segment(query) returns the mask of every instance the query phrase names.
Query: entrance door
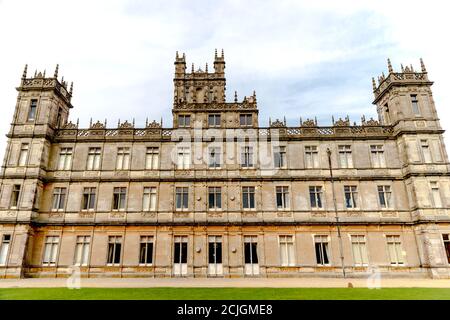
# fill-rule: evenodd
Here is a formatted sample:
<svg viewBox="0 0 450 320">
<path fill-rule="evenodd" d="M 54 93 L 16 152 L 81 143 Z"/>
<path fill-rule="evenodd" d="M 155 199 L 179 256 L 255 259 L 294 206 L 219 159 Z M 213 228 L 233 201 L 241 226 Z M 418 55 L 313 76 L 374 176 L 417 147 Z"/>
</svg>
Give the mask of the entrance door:
<svg viewBox="0 0 450 320">
<path fill-rule="evenodd" d="M 186 275 L 187 273 L 187 250 L 188 240 L 187 236 L 175 236 L 174 239 L 174 260 L 173 271 L 174 275 L 179 275 L 177 276 Z"/>
<path fill-rule="evenodd" d="M 209 261 L 208 268 L 208 274 L 214 276 L 219 276 L 223 274 L 222 261 L 222 236 L 209 236 L 208 239 L 208 256 Z"/>
<path fill-rule="evenodd" d="M 245 266 L 244 271 L 246 275 L 259 275 L 259 268 L 257 250 L 257 236 L 245 236 L 244 239 L 244 254 Z"/>
</svg>

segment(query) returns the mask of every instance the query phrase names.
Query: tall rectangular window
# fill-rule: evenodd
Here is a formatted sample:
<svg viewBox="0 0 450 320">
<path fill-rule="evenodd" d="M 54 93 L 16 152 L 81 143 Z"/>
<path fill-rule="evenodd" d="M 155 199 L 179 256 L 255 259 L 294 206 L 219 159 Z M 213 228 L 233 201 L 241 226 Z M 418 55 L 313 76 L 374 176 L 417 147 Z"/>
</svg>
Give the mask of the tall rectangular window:
<svg viewBox="0 0 450 320">
<path fill-rule="evenodd" d="M 244 239 L 244 258 L 245 264 L 258 264 L 257 242 L 257 236 L 245 236 Z"/>
<path fill-rule="evenodd" d="M 255 209 L 255 187 L 242 187 L 242 203 L 243 209 Z"/>
<path fill-rule="evenodd" d="M 158 169 L 159 165 L 159 148 L 157 147 L 147 147 L 146 154 L 146 169 L 151 170 L 153 170 Z"/>
<path fill-rule="evenodd" d="M 221 166 L 221 148 L 219 147 L 209 147 L 208 151 L 209 156 L 208 161 L 208 167 L 211 168 L 220 168 Z"/>
<path fill-rule="evenodd" d="M 211 210 L 219 210 L 222 208 L 221 203 L 221 187 L 209 187 L 208 190 L 208 208 Z"/>
<path fill-rule="evenodd" d="M 130 157 L 130 148 L 126 147 L 119 147 L 117 150 L 116 166 L 116 170 L 125 170 L 129 169 Z"/>
<path fill-rule="evenodd" d="M 36 118 L 37 105 L 37 101 L 36 99 L 32 99 L 30 103 L 30 105 L 27 118 L 28 121 L 34 121 Z"/>
<path fill-rule="evenodd" d="M 208 239 L 208 260 L 209 264 L 221 264 L 222 262 L 222 237 L 220 236 L 209 236 Z"/>
<path fill-rule="evenodd" d="M 151 265 L 153 262 L 153 249 L 154 245 L 153 241 L 153 236 L 141 236 L 140 241 L 140 252 L 139 263 L 143 265 Z"/>
<path fill-rule="evenodd" d="M 305 164 L 306 168 L 319 168 L 319 164 L 318 147 L 316 146 L 305 146 Z"/>
<path fill-rule="evenodd" d="M 351 241 L 352 251 L 354 263 L 357 266 L 366 266 L 368 263 L 368 259 L 366 245 L 365 236 L 363 235 L 351 235 Z"/>
<path fill-rule="evenodd" d="M 87 170 L 98 170 L 100 169 L 101 159 L 101 148 L 97 147 L 91 147 L 93 148 L 89 148 L 87 162 Z"/>
<path fill-rule="evenodd" d="M 179 127 L 190 127 L 190 115 L 179 115 L 178 118 L 178 123 Z"/>
<path fill-rule="evenodd" d="M 174 239 L 174 263 L 177 264 L 186 264 L 187 262 L 187 255 L 188 237 L 186 236 L 175 236 Z"/>
<path fill-rule="evenodd" d="M 318 265 L 329 265 L 329 255 L 328 240 L 328 236 L 324 235 L 315 235 L 314 238 L 315 245 L 316 261 Z"/>
<path fill-rule="evenodd" d="M 245 147 L 241 147 L 241 167 L 244 168 L 249 168 L 253 167 L 253 147 L 249 146 L 243 146 Z"/>
<path fill-rule="evenodd" d="M 432 158 L 431 153 L 428 142 L 427 140 L 420 140 L 422 153 L 423 154 L 423 158 L 425 163 L 430 163 L 432 162 Z"/>
<path fill-rule="evenodd" d="M 143 211 L 155 211 L 156 209 L 157 194 L 156 193 L 156 187 L 144 187 L 143 194 Z"/>
<path fill-rule="evenodd" d="M 18 166 L 26 166 L 28 158 L 29 150 L 29 144 L 27 143 L 22 143 L 21 146 L 18 163 Z"/>
<path fill-rule="evenodd" d="M 410 94 L 412 110 L 415 116 L 416 115 L 420 115 L 420 113 L 418 101 L 417 96 L 416 94 L 412 94 L 411 96 Z"/>
<path fill-rule="evenodd" d="M 115 187 L 113 193 L 113 210 L 124 210 L 126 206 L 126 187 Z"/>
<path fill-rule="evenodd" d="M 311 208 L 323 208 L 322 199 L 322 187 L 320 186 L 310 186 L 309 189 L 310 198 L 310 202 Z"/>
<path fill-rule="evenodd" d="M 47 236 L 45 239 L 43 261 L 42 260 L 43 265 L 54 265 L 56 264 L 59 245 L 59 236 Z"/>
<path fill-rule="evenodd" d="M 390 208 L 392 207 L 391 194 L 391 187 L 386 185 L 382 185 L 384 186 L 379 186 L 377 187 L 378 189 L 379 203 L 382 209 L 383 208 Z"/>
<path fill-rule="evenodd" d="M 10 202 L 10 208 L 17 208 L 19 203 L 20 196 L 21 190 L 21 185 L 15 184 L 13 187 Z"/>
<path fill-rule="evenodd" d="M 374 168 L 384 168 L 386 165 L 385 161 L 383 145 L 371 145 L 370 148 L 371 152 L 371 156 L 372 164 Z"/>
<path fill-rule="evenodd" d="M 340 167 L 343 168 L 352 168 L 353 166 L 352 155 L 351 146 L 349 145 L 339 145 L 338 148 L 339 159 Z"/>
<path fill-rule="evenodd" d="M 277 186 L 276 189 L 276 204 L 278 209 L 285 209 L 289 208 L 289 187 L 285 186 Z"/>
<path fill-rule="evenodd" d="M 431 192 L 431 194 L 433 202 L 434 207 L 438 208 L 442 208 L 442 200 L 439 187 L 438 182 L 434 181 L 435 182 L 430 182 Z"/>
<path fill-rule="evenodd" d="M 221 123 L 221 118 L 220 114 L 212 114 L 208 115 L 208 126 L 211 127 L 220 127 Z"/>
<path fill-rule="evenodd" d="M 9 250 L 11 241 L 11 235 L 7 234 L 4 234 L 2 237 L 0 245 L 0 265 L 5 265 L 7 260 Z"/>
<path fill-rule="evenodd" d="M 252 114 L 240 114 L 240 126 L 252 126 Z"/>
<path fill-rule="evenodd" d="M 60 150 L 58 164 L 58 170 L 70 170 L 71 168 L 72 163 L 73 149 L 71 148 L 61 148 Z"/>
<path fill-rule="evenodd" d="M 177 169 L 189 169 L 191 161 L 190 152 L 190 148 L 188 147 L 178 147 L 177 150 Z"/>
<path fill-rule="evenodd" d="M 87 266 L 89 261 L 90 244 L 90 240 L 91 238 L 92 237 L 83 235 L 84 236 L 77 236 L 76 242 L 75 253 L 74 261 L 74 265 L 79 266 Z"/>
<path fill-rule="evenodd" d="M 355 186 L 344 186 L 344 188 L 345 204 L 346 208 L 356 208 L 358 207 L 357 196 L 357 187 Z"/>
<path fill-rule="evenodd" d="M 295 264 L 295 260 L 294 239 L 292 235 L 280 235 L 279 238 L 280 255 L 281 265 L 284 266 L 294 266 Z"/>
<path fill-rule="evenodd" d="M 94 187 L 85 187 L 83 190 L 82 210 L 93 210 L 95 209 L 96 197 L 96 188 Z"/>
<path fill-rule="evenodd" d="M 450 235 L 448 234 L 444 234 L 442 235 L 443 239 L 443 242 L 446 255 L 448 263 L 450 264 Z"/>
<path fill-rule="evenodd" d="M 121 260 L 121 258 L 122 236 L 109 236 L 108 241 L 108 249 L 107 264 L 111 265 L 115 265 L 120 264 Z"/>
<path fill-rule="evenodd" d="M 179 210 L 187 210 L 188 208 L 188 196 L 189 192 L 188 191 L 188 187 L 176 187 L 176 209 Z"/>
<path fill-rule="evenodd" d="M 388 235 L 386 236 L 388 251 L 389 257 L 391 265 L 402 265 L 404 264 L 403 253 L 400 237 L 399 235 Z"/>
<path fill-rule="evenodd" d="M 274 150 L 274 162 L 275 168 L 285 168 L 286 166 L 286 148 L 285 146 L 281 146 L 279 147 L 275 147 Z"/>
<path fill-rule="evenodd" d="M 64 209 L 66 196 L 66 191 L 67 189 L 63 187 L 55 187 L 53 193 L 52 206 L 52 210 L 56 211 Z"/>
</svg>

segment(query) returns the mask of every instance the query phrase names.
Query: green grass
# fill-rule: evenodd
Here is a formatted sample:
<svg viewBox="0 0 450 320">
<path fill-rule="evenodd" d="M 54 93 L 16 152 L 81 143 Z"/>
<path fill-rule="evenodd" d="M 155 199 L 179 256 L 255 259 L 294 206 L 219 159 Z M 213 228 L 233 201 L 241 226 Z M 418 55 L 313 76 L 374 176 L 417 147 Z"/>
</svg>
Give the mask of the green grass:
<svg viewBox="0 0 450 320">
<path fill-rule="evenodd" d="M 377 300 L 381 299 L 394 300 L 400 299 L 427 300 L 450 300 L 450 289 L 444 288 L 388 288 L 378 289 L 356 288 L 85 288 L 79 289 L 57 288 L 9 288 L 0 290 L 0 300 L 91 300 L 95 299 L 104 300 L 201 300 L 241 300 L 245 299 L 254 300 L 276 299 L 303 300 L 321 300 L 325 299 L 338 300 Z"/>
</svg>

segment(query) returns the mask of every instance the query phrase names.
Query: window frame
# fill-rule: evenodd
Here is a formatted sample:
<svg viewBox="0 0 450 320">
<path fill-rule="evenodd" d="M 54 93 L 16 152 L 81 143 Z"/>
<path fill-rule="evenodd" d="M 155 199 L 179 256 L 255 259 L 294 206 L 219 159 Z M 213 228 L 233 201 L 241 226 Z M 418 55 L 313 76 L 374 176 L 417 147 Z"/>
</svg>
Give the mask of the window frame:
<svg viewBox="0 0 450 320">
<path fill-rule="evenodd" d="M 66 206 L 68 192 L 67 191 L 67 187 L 55 187 L 53 188 L 52 199 L 52 204 L 51 211 L 64 211 Z M 56 208 L 55 206 L 56 203 Z"/>
<path fill-rule="evenodd" d="M 127 207 L 127 194 L 128 192 L 127 187 L 123 187 L 119 186 L 120 187 L 113 187 L 112 211 L 126 211 Z M 117 196 L 117 209 L 115 205 L 116 203 L 116 194 Z"/>
<path fill-rule="evenodd" d="M 282 185 L 284 186 L 275 186 L 276 202 L 276 206 L 277 210 L 290 210 L 290 199 L 290 190 L 289 186 L 288 186 Z M 279 199 L 279 193 L 281 196 L 281 203 L 280 205 L 278 201 Z"/>
</svg>

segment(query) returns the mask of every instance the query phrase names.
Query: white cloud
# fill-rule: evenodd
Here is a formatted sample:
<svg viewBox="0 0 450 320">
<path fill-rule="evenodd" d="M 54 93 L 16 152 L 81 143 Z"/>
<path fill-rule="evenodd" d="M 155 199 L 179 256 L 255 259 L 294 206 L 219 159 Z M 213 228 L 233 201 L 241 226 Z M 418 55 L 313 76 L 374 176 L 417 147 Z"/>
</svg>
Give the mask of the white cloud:
<svg viewBox="0 0 450 320">
<path fill-rule="evenodd" d="M 16 97 L 14 88 L 19 82 L 24 63 L 29 63 L 29 72 L 33 73 L 35 68 L 52 73 L 57 62 L 66 80 L 75 82 L 71 119 L 80 118 L 81 126 L 88 126 L 89 118 L 100 119 L 108 118 L 109 124 L 115 124 L 118 118 L 125 119 L 137 118 L 137 124 L 143 124 L 145 118 L 158 119 L 163 115 L 165 125 L 171 126 L 171 117 L 173 62 L 175 51 L 186 52 L 187 60 L 203 67 L 205 62 L 212 64 L 214 48 L 224 48 L 227 65 L 227 94 L 230 99 L 236 89 L 240 98 L 256 89 L 261 113 L 260 124 L 267 125 L 268 116 L 281 119 L 285 114 L 292 126 L 296 124 L 300 115 L 304 118 L 318 115 L 324 125 L 329 124 L 332 114 L 344 117 L 348 112 L 357 121 L 360 114 L 376 115 L 372 105 L 371 78 L 386 70 L 386 57 L 390 56 L 394 65 L 414 63 L 417 67 L 420 56 L 424 58 L 431 79 L 435 81 L 434 95 L 443 128 L 450 128 L 450 112 L 446 107 L 450 102 L 445 90 L 449 83 L 449 46 L 444 38 L 444 31 L 450 29 L 446 2 L 442 1 L 352 1 L 202 1 L 105 1 L 7 1 L 0 1 L 0 38 L 2 50 L 0 56 L 0 102 L 5 114 L 0 120 L 0 132 L 8 132 Z M 0 142 L 0 152 L 4 150 L 5 141 L 4 137 Z"/>
</svg>

